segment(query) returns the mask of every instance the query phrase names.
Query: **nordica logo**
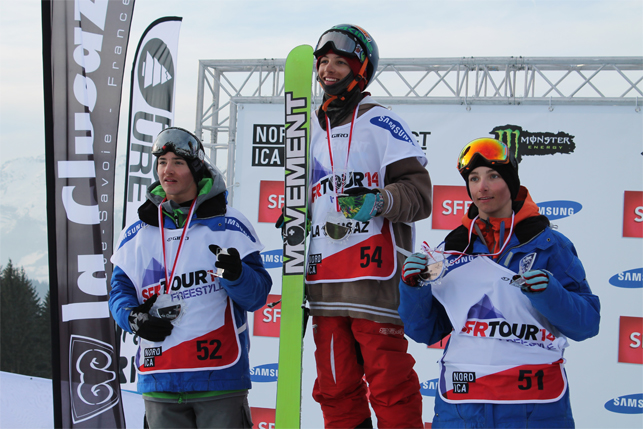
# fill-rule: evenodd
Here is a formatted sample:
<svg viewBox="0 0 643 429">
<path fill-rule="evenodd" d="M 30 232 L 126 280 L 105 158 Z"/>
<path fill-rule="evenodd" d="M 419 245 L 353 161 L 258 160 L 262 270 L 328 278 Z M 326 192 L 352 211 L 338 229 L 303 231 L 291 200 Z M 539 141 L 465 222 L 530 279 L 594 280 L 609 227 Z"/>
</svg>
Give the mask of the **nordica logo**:
<svg viewBox="0 0 643 429">
<path fill-rule="evenodd" d="M 613 276 L 609 279 L 609 283 L 614 286 L 624 288 L 643 288 L 643 268 L 638 268 L 625 271 L 621 272 Z"/>
<path fill-rule="evenodd" d="M 563 132 L 559 132 L 555 134 L 550 132 L 532 132 L 522 129 L 521 126 L 509 125 L 499 126 L 494 128 L 491 133 L 499 140 L 507 144 L 509 148 L 514 154 L 519 163 L 521 160 L 522 156 L 551 155 L 559 153 L 564 154 L 574 153 L 575 147 L 574 136 Z"/>
<path fill-rule="evenodd" d="M 612 412 L 623 414 L 643 414 L 643 393 L 640 393 L 617 397 L 605 403 L 605 409 Z"/>
<path fill-rule="evenodd" d="M 579 203 L 571 201 L 558 200 L 556 201 L 551 201 L 538 203 L 539 211 L 541 215 L 547 216 L 549 220 L 555 220 L 571 216 L 581 211 L 582 205 Z"/>
<path fill-rule="evenodd" d="M 273 382 L 277 381 L 278 375 L 278 365 L 279 364 L 275 363 L 257 366 L 250 369 L 251 382 Z"/>
<path fill-rule="evenodd" d="M 424 381 L 426 382 L 421 383 L 421 387 L 420 391 L 421 395 L 430 397 L 434 397 L 436 393 L 438 386 L 438 378 L 431 380 Z"/>
<path fill-rule="evenodd" d="M 265 268 L 267 269 L 274 268 L 278 268 L 282 267 L 283 259 L 283 249 L 277 249 L 261 253 L 262 260 Z"/>
</svg>

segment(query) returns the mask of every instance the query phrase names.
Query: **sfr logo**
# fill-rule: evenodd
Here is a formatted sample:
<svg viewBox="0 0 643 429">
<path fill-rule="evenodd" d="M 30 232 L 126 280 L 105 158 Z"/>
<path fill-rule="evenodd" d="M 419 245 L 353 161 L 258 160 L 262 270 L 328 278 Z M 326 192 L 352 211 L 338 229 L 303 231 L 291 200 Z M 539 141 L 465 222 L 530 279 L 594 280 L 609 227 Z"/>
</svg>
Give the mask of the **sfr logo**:
<svg viewBox="0 0 643 429">
<path fill-rule="evenodd" d="M 253 335 L 258 336 L 279 337 L 280 330 L 281 308 L 281 303 L 270 306 L 273 304 L 281 300 L 281 295 L 268 295 L 267 304 L 260 309 L 254 312 Z"/>
<path fill-rule="evenodd" d="M 618 362 L 628 363 L 643 364 L 643 339 L 642 335 L 643 331 L 643 318 L 639 317 L 635 317 L 621 316 L 619 323 L 619 339 Z"/>
<path fill-rule="evenodd" d="M 282 212 L 282 208 L 284 204 L 284 181 L 261 181 L 260 186 L 259 205 L 258 222 L 274 223 L 278 219 Z"/>
<path fill-rule="evenodd" d="M 255 407 L 251 407 L 251 412 L 253 423 L 260 429 L 275 429 L 275 410 L 273 409 Z"/>
<path fill-rule="evenodd" d="M 634 237 L 643 238 L 643 191 L 625 191 L 624 194 L 623 230 L 623 237 Z"/>
<path fill-rule="evenodd" d="M 461 225 L 461 219 L 467 212 L 472 202 L 469 197 L 465 186 L 445 186 L 435 185 L 433 191 L 432 229 L 440 229 L 451 230 Z"/>
</svg>

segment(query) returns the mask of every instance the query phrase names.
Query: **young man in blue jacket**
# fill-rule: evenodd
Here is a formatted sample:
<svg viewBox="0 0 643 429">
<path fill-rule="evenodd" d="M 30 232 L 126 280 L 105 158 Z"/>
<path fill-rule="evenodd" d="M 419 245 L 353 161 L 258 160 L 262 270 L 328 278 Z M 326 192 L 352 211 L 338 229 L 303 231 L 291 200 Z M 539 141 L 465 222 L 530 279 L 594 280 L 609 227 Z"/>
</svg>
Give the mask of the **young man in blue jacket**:
<svg viewBox="0 0 643 429">
<path fill-rule="evenodd" d="M 550 227 L 548 219 L 540 214 L 527 189 L 520 186 L 517 162 L 505 144 L 495 139 L 481 138 L 470 142 L 460 153 L 458 167 L 473 203 L 460 226 L 447 235 L 444 245 L 444 270 L 440 279 L 440 264 L 423 253 L 415 253 L 406 259 L 400 284 L 401 302 L 399 310 L 407 335 L 418 342 L 432 344 L 451 334 L 450 340 L 440 361 L 440 376 L 436 395 L 433 428 L 469 427 L 474 428 L 508 427 L 569 428 L 574 427 L 563 355 L 569 339 L 581 341 L 596 335 L 599 329 L 600 305 L 598 297 L 591 293 L 582 264 L 571 241 Z"/>
<path fill-rule="evenodd" d="M 144 396 L 147 420 L 151 428 L 202 427 L 215 428 L 251 428 L 252 424 L 247 398 L 251 386 L 249 370 L 247 312 L 256 310 L 265 305 L 272 282 L 262 263 L 260 252 L 263 248 L 250 222 L 239 212 L 226 204 L 226 187 L 220 172 L 204 161 L 203 146 L 196 136 L 184 129 L 171 127 L 159 133 L 152 150 L 159 179 L 148 188 L 146 201 L 139 209 L 139 220 L 124 229 L 112 261 L 114 265 L 109 305 L 115 320 L 121 328 L 141 337 L 136 362 L 138 373 L 138 390 Z"/>
</svg>

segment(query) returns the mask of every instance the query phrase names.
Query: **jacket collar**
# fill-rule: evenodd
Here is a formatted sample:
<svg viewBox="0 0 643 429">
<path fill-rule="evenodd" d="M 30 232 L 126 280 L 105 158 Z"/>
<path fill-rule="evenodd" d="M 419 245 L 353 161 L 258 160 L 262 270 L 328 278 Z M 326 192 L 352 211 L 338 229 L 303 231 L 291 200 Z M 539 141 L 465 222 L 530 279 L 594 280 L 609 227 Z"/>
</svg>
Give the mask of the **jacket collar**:
<svg viewBox="0 0 643 429">
<path fill-rule="evenodd" d="M 201 202 L 195 212 L 196 219 L 206 219 L 218 216 L 223 216 L 226 212 L 226 199 L 225 194 L 222 193 Z M 140 220 L 152 226 L 158 227 L 158 205 L 148 199 L 140 206 L 138 212 Z"/>
<path fill-rule="evenodd" d="M 547 217 L 539 214 L 538 208 L 525 187 L 521 186 L 516 199 L 513 203 L 512 207 L 515 213 L 514 223 L 515 221 L 514 233 L 519 242 L 523 244 L 542 232 L 550 225 Z M 473 244 L 477 238 L 476 233 L 472 234 L 471 242 L 469 242 L 469 230 L 472 226 L 473 219 L 478 215 L 478 209 L 473 203 L 469 209 L 468 213 L 462 219 L 463 224 L 449 233 L 445 239 L 445 250 L 453 250 L 466 253 L 471 252 L 473 248 Z M 491 225 L 499 224 L 503 220 L 491 219 Z M 476 222 L 485 222 L 480 220 Z"/>
</svg>

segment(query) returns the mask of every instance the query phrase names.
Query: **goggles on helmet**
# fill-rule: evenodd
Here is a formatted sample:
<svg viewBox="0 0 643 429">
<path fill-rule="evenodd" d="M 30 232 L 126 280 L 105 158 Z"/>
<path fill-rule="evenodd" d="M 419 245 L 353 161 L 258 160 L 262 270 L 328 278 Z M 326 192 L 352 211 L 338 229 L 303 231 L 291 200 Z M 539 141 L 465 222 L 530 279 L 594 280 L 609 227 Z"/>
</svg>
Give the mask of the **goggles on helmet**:
<svg viewBox="0 0 643 429">
<path fill-rule="evenodd" d="M 458 158 L 458 162 L 457 166 L 460 173 L 462 173 L 470 168 L 473 160 L 480 156 L 493 165 L 511 163 L 515 168 L 517 166 L 514 158 L 510 156 L 508 147 L 502 142 L 498 140 L 490 138 L 480 138 L 472 141 L 463 148 Z"/>
<path fill-rule="evenodd" d="M 205 155 L 199 140 L 191 133 L 180 128 L 167 128 L 158 135 L 152 147 L 152 154 L 158 157 L 170 151 L 181 157 L 190 160 L 197 159 L 202 161 Z"/>
<path fill-rule="evenodd" d="M 360 43 L 354 38 L 345 33 L 331 30 L 322 35 L 319 40 L 313 56 L 318 57 L 326 53 L 328 49 L 328 44 L 330 44 L 334 53 L 353 56 L 357 57 L 362 63 L 365 58 L 365 53 Z"/>
</svg>

